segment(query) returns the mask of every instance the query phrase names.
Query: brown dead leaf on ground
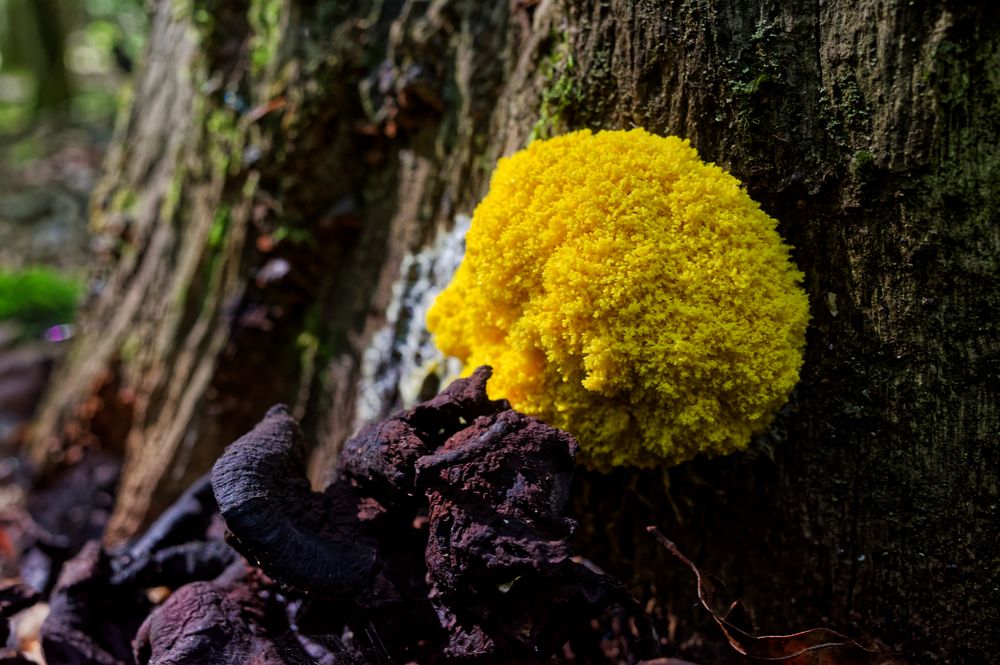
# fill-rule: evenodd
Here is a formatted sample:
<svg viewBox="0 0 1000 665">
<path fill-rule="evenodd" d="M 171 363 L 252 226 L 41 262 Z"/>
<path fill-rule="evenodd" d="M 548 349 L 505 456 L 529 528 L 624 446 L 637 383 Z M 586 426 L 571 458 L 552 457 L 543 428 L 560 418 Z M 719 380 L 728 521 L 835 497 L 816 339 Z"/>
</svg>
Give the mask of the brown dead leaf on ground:
<svg viewBox="0 0 1000 665">
<path fill-rule="evenodd" d="M 715 609 L 714 597 L 715 591 L 710 581 L 705 578 L 699 568 L 682 553 L 673 542 L 668 539 L 653 525 L 646 530 L 653 535 L 663 547 L 690 569 L 696 577 L 698 597 L 702 605 L 711 615 L 726 637 L 733 649 L 753 660 L 775 662 L 791 665 L 871 665 L 876 662 L 877 651 L 867 648 L 848 637 L 830 629 L 818 628 L 785 635 L 755 636 L 736 626 L 728 618 L 739 605 L 739 601 L 732 603 L 724 613 Z"/>
</svg>

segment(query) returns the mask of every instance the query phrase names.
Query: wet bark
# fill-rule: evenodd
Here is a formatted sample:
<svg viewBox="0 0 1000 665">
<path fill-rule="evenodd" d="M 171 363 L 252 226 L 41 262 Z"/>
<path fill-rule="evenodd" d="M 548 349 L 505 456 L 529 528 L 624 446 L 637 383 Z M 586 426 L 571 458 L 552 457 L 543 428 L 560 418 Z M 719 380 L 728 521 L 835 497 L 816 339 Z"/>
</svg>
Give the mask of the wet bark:
<svg viewBox="0 0 1000 665">
<path fill-rule="evenodd" d="M 469 0 L 313 2 L 159 3 L 148 55 L 92 211 L 108 255 L 75 349 L 44 406 L 32 447 L 35 462 L 49 467 L 77 446 L 122 447 L 127 460 L 109 539 L 124 539 L 144 525 L 275 402 L 286 401 L 319 444 L 312 457 L 313 477 L 325 475 L 342 443 L 361 423 L 436 387 L 435 367 L 415 306 L 446 272 L 443 239 L 483 195 L 494 160 L 536 137 L 582 127 L 638 127 L 688 137 L 703 156 L 731 170 L 781 226 L 805 275 L 813 316 L 801 385 L 771 431 L 738 456 L 699 461 L 661 473 L 585 474 L 578 478 L 573 511 L 582 524 L 577 545 L 679 620 L 672 634 L 681 640 L 699 625 L 687 573 L 661 552 L 641 527 L 655 522 L 699 564 L 726 579 L 770 632 L 821 623 L 879 640 L 907 661 L 988 662 L 997 649 L 1000 499 L 997 396 L 998 198 L 1000 191 L 1000 10 L 987 3 L 557 1 L 484 3 Z"/>
</svg>

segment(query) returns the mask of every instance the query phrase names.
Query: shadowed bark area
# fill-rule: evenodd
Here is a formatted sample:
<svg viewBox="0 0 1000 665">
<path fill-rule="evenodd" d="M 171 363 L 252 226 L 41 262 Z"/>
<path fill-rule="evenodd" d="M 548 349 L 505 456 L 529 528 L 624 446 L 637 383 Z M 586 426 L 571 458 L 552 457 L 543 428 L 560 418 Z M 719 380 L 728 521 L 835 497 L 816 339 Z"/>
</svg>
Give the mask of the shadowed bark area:
<svg viewBox="0 0 1000 665">
<path fill-rule="evenodd" d="M 689 137 L 707 159 L 717 161 L 745 181 L 752 196 L 778 220 L 806 277 L 813 317 L 802 381 L 788 413 L 745 455 L 694 464 L 670 472 L 673 506 L 659 477 L 593 478 L 587 505 L 623 496 L 620 514 L 665 525 L 703 565 L 738 587 L 764 627 L 792 628 L 833 618 L 842 627 L 848 622 L 912 658 L 975 662 L 996 649 L 998 559 L 991 537 L 1000 522 L 997 500 L 997 336 L 990 314 L 998 304 L 997 274 L 998 112 L 998 11 L 992 8 L 823 3 L 792 3 L 740 7 L 738 3 L 659 11 L 579 10 L 571 14 L 582 28 L 566 32 L 578 60 L 565 71 L 573 97 L 564 114 L 567 126 L 638 126 Z M 659 551 L 635 562 L 628 547 L 605 553 L 652 581 L 667 562 Z"/>
<path fill-rule="evenodd" d="M 493 3 L 453 0 L 258 1 L 246 2 L 160 2 L 146 62 L 94 203 L 93 223 L 106 241 L 107 260 L 71 360 L 60 370 L 34 433 L 34 461 L 51 467 L 74 446 L 125 447 L 126 465 L 109 539 L 124 539 L 150 520 L 276 401 L 285 401 L 321 443 L 310 466 L 316 479 L 331 469 L 340 445 L 358 427 L 367 378 L 366 359 L 382 331 L 400 332 L 396 301 L 415 281 L 401 267 L 422 248 L 434 256 L 436 232 L 473 210 L 496 158 L 538 137 L 578 128 L 631 127 L 688 137 L 704 157 L 731 170 L 780 225 L 805 276 L 813 315 L 801 385 L 773 428 L 744 454 L 694 462 L 663 473 L 583 474 L 570 505 L 581 526 L 576 546 L 680 619 L 673 633 L 679 640 L 709 620 L 694 609 L 692 580 L 643 530 L 654 522 L 700 566 L 725 578 L 769 633 L 822 624 L 883 642 L 891 652 L 915 661 L 986 662 L 997 651 L 1000 490 L 996 377 L 1000 182 L 1000 11 L 990 3 L 756 2 L 556 1 Z M 396 377 L 376 410 L 386 412 L 403 402 L 405 377 Z M 130 419 L 127 433 L 104 426 L 110 413 Z"/>
</svg>

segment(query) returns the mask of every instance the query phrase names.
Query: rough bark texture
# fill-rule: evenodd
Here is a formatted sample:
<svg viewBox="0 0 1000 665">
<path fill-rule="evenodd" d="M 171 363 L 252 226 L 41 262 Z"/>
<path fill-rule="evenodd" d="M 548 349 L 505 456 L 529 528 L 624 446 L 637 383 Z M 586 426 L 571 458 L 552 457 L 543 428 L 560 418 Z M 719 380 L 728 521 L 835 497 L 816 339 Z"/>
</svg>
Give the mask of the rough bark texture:
<svg viewBox="0 0 1000 665">
<path fill-rule="evenodd" d="M 908 662 L 990 662 L 1000 647 L 1000 557 L 995 542 L 1000 510 L 997 325 L 1000 175 L 1000 10 L 989 2 L 742 2 L 383 0 L 206 2 L 159 2 L 148 57 L 94 206 L 94 223 L 108 241 L 108 267 L 76 347 L 40 417 L 33 450 L 37 462 L 55 461 L 73 445 L 126 446 L 127 462 L 109 539 L 133 534 L 276 401 L 287 401 L 324 444 L 313 454 L 314 477 L 321 477 L 359 421 L 436 387 L 428 354 L 397 343 L 421 338 L 414 291 L 440 256 L 439 233 L 473 210 L 497 157 L 539 137 L 578 127 L 638 127 L 689 137 L 703 156 L 730 169 L 780 225 L 806 278 L 813 316 L 801 386 L 771 432 L 744 454 L 690 464 L 662 473 L 587 475 L 578 483 L 573 514 L 583 522 L 578 545 L 681 620 L 671 634 L 682 640 L 696 620 L 687 573 L 661 553 L 640 527 L 657 522 L 696 562 L 731 582 L 768 631 L 822 623 L 877 639 Z M 127 435 L 101 426 L 88 399 L 99 388 L 103 409 L 131 418 Z"/>
</svg>

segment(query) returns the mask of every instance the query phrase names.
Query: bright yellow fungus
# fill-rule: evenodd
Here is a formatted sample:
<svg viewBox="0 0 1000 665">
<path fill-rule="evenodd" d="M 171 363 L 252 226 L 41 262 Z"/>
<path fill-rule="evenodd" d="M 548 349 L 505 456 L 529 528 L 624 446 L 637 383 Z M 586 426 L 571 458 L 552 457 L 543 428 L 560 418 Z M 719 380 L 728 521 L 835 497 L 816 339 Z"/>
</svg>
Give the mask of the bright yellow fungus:
<svg viewBox="0 0 1000 665">
<path fill-rule="evenodd" d="M 722 454 L 745 448 L 752 434 L 765 430 L 798 379 L 808 315 L 807 297 L 798 285 L 801 278 L 775 228 L 776 223 L 746 193 L 735 178 L 717 166 L 702 162 L 687 140 L 635 131 L 577 132 L 539 142 L 499 162 L 486 197 L 475 210 L 463 262 L 428 314 L 427 324 L 441 350 L 462 360 L 469 370 L 485 363 L 495 368 L 489 387 L 491 398 L 508 398 L 514 407 L 575 434 L 587 464 L 604 469 L 619 465 L 647 466 L 678 463 L 700 454 Z"/>
</svg>

